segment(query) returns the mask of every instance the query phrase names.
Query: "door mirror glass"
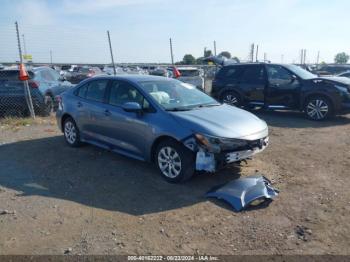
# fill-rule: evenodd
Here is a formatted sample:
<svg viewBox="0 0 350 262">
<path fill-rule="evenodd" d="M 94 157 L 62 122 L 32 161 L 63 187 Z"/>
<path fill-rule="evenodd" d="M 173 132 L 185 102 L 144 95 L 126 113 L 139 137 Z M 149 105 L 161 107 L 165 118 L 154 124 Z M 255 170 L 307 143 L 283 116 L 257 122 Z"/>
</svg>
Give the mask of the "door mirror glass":
<svg viewBox="0 0 350 262">
<path fill-rule="evenodd" d="M 142 110 L 142 108 L 140 104 L 136 102 L 127 102 L 122 105 L 123 110 L 127 112 L 141 112 Z"/>
</svg>

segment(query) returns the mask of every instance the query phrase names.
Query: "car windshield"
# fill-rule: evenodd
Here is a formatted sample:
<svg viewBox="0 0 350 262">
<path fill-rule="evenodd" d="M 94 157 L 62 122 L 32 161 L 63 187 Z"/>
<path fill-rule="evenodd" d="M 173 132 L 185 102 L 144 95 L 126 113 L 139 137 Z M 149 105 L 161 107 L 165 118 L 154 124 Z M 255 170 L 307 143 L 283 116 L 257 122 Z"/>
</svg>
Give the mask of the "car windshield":
<svg viewBox="0 0 350 262">
<path fill-rule="evenodd" d="M 184 83 L 177 80 L 161 80 L 157 81 L 145 81 L 139 82 L 143 89 L 145 91 L 154 98 L 155 101 L 162 106 L 165 110 L 172 111 L 176 111 L 191 110 L 195 108 L 202 107 L 206 107 L 220 105 L 216 100 L 199 90 L 195 87 L 189 84 Z"/>
<path fill-rule="evenodd" d="M 301 78 L 306 80 L 308 79 L 312 79 L 317 77 L 317 76 L 306 70 L 298 66 L 294 65 L 285 65 L 287 69 L 288 69 Z"/>
</svg>

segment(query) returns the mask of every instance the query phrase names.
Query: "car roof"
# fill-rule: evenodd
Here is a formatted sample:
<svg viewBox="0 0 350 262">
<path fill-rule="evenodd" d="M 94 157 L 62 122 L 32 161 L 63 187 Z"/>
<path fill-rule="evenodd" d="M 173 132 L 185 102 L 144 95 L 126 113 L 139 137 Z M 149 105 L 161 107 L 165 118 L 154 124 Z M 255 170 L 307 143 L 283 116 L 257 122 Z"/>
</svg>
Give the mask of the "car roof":
<svg viewBox="0 0 350 262">
<path fill-rule="evenodd" d="M 287 66 L 292 64 L 287 64 L 271 63 L 257 62 L 253 63 L 255 62 L 250 62 L 248 63 L 239 63 L 231 64 L 223 66 L 224 67 L 242 66 L 246 66 L 261 65 L 270 65 Z"/>
<path fill-rule="evenodd" d="M 137 83 L 145 81 L 161 81 L 159 80 L 167 81 L 171 81 L 174 79 L 160 76 L 148 75 L 129 75 L 125 74 L 127 75 L 109 76 L 104 75 L 102 76 L 97 76 L 89 79 L 95 79 L 93 80 L 100 79 L 121 80 L 127 80 L 129 81 L 137 84 Z"/>
</svg>

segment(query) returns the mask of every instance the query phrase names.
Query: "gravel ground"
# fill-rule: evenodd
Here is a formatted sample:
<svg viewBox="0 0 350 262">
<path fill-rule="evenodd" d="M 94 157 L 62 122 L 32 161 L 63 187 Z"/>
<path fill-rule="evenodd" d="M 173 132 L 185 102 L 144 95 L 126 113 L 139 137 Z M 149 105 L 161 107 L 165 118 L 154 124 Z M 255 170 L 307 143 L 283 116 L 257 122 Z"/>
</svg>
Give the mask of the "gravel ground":
<svg viewBox="0 0 350 262">
<path fill-rule="evenodd" d="M 39 119 L 34 122 L 11 124 L 0 121 L 0 254 L 213 254 L 350 254 L 350 184 L 349 179 L 350 171 L 350 115 L 319 123 L 305 120 L 301 114 L 285 112 L 256 113 L 270 125 L 270 147 L 246 164 L 230 167 L 214 175 L 203 174 L 182 185 L 171 185 L 162 180 L 152 165 L 131 159 L 90 146 L 74 149 L 67 146 L 53 119 Z M 243 176 L 254 174 L 257 170 L 266 175 L 282 193 L 271 204 L 237 213 L 224 203 L 209 200 L 204 197 L 205 192 L 213 186 Z"/>
</svg>

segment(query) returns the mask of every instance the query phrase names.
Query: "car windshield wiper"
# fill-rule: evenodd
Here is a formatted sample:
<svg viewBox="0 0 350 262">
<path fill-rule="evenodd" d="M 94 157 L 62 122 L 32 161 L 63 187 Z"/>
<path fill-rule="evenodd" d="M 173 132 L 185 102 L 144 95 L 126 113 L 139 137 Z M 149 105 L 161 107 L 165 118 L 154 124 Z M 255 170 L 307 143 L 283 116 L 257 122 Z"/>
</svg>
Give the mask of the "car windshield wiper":
<svg viewBox="0 0 350 262">
<path fill-rule="evenodd" d="M 188 111 L 192 109 L 190 108 L 179 107 L 176 107 L 172 108 L 164 109 L 167 111 Z"/>
<path fill-rule="evenodd" d="M 201 104 L 194 107 L 195 108 L 212 107 L 215 106 L 219 106 L 222 104 L 218 103 L 209 103 L 207 104 Z"/>
</svg>

